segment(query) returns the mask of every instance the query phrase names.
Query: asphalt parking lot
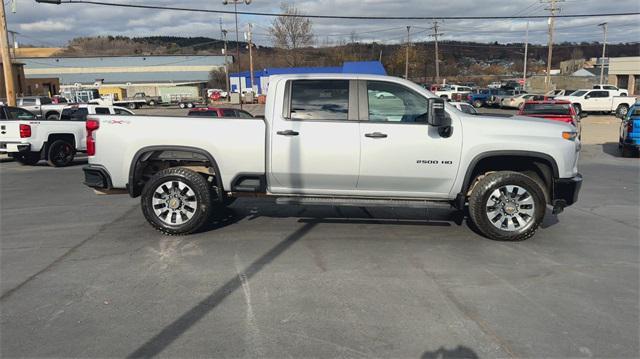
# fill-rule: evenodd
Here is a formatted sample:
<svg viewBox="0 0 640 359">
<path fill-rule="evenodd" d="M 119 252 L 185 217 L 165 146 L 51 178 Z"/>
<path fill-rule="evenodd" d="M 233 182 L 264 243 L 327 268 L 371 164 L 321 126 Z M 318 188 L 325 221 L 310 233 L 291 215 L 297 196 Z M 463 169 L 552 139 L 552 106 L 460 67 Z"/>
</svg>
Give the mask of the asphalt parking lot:
<svg viewBox="0 0 640 359">
<path fill-rule="evenodd" d="M 452 211 L 436 210 L 277 206 L 270 200 L 240 199 L 212 222 L 208 231 L 186 237 L 166 237 L 153 230 L 144 220 L 137 200 L 124 195 L 98 196 L 81 184 L 83 159 L 68 168 L 25 167 L 11 161 L 0 162 L 0 291 L 0 344 L 2 357 L 140 357 L 157 355 L 169 357 L 392 357 L 396 358 L 521 357 L 637 357 L 639 352 L 640 161 L 634 158 L 619 158 L 613 139 L 583 146 L 579 168 L 585 179 L 579 202 L 557 217 L 548 213 L 541 231 L 531 240 L 515 243 L 490 241 L 474 233 Z M 606 130 L 615 133 L 613 120 Z"/>
</svg>

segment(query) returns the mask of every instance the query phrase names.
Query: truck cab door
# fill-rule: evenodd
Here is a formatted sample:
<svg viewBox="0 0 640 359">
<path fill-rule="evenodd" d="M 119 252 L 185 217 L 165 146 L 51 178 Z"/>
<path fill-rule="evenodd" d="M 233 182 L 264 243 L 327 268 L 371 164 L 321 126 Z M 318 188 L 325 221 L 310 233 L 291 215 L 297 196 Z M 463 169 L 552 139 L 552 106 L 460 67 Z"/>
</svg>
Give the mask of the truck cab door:
<svg viewBox="0 0 640 359">
<path fill-rule="evenodd" d="M 462 127 L 457 114 L 451 114 L 450 134 L 442 133 L 440 129 L 427 124 L 428 108 L 426 95 L 400 84 L 382 81 L 360 81 L 359 88 L 361 161 L 357 188 L 360 195 L 373 196 L 387 196 L 430 198 L 447 198 L 453 186 L 458 170 L 462 144 Z M 381 92 L 391 93 L 393 97 L 381 99 L 376 95 Z"/>
<path fill-rule="evenodd" d="M 353 80 L 331 79 L 310 79 L 308 80 L 291 80 L 278 85 L 284 87 L 284 92 L 280 91 L 275 103 L 283 103 L 283 109 L 274 111 L 270 132 L 269 179 L 269 192 L 281 194 L 313 194 L 322 195 L 349 194 L 355 191 L 358 175 L 360 155 L 359 123 L 357 119 L 357 83 Z"/>
</svg>

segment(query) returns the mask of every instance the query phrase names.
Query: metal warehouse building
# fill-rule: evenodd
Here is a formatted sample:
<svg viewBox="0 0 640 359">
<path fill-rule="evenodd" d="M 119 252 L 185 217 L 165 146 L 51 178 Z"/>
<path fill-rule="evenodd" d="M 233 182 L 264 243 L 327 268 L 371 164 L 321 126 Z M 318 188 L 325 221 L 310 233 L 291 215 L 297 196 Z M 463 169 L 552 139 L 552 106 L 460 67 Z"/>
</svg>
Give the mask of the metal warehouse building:
<svg viewBox="0 0 640 359">
<path fill-rule="evenodd" d="M 326 73 L 352 73 L 369 74 L 386 75 L 386 72 L 382 64 L 378 61 L 364 61 L 362 62 L 345 62 L 342 66 L 334 67 L 306 67 L 284 68 L 269 68 L 258 71 L 254 71 L 254 88 L 258 94 L 266 94 L 268 86 L 268 79 L 270 75 L 291 74 Z M 230 78 L 231 92 L 237 92 L 241 80 L 243 92 L 247 89 L 251 87 L 250 71 L 243 72 L 230 74 Z"/>
<path fill-rule="evenodd" d="M 201 91 L 209 79 L 209 71 L 216 69 L 224 69 L 225 56 L 197 55 L 186 55 L 164 56 L 111 56 L 89 57 L 23 57 L 18 60 L 24 64 L 25 75 L 27 79 L 43 79 L 58 78 L 62 87 L 70 86 L 81 87 L 98 87 L 102 86 L 121 87 L 128 93 L 144 92 L 148 95 L 156 96 L 163 95 L 163 92 L 173 92 L 167 88 L 179 86 L 185 86 L 194 87 Z M 230 55 L 227 60 L 232 63 L 233 59 Z"/>
</svg>

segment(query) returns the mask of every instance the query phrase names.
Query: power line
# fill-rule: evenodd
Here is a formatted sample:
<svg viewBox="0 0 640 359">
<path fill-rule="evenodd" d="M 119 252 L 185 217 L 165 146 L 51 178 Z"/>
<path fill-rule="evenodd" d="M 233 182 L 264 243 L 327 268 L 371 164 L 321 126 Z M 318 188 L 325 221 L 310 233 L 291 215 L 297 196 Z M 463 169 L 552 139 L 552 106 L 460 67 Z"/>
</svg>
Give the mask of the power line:
<svg viewBox="0 0 640 359">
<path fill-rule="evenodd" d="M 434 15 L 430 16 L 358 16 L 336 15 L 319 15 L 297 14 L 275 13 L 242 11 L 237 11 L 238 15 L 264 16 L 271 17 L 294 17 L 309 18 L 332 19 L 367 20 L 432 20 L 436 18 L 443 20 L 484 20 L 507 19 L 524 19 L 547 18 L 547 15 L 529 15 L 507 16 L 438 16 Z M 206 9 L 163 6 L 114 3 L 85 0 L 67 0 L 60 3 L 65 4 L 88 4 L 104 6 L 145 9 L 163 10 L 225 14 L 234 14 L 234 11 Z M 617 13 L 587 14 L 571 14 L 553 15 L 557 18 L 570 18 L 630 16 L 635 15 L 640 15 L 640 12 L 621 12 Z"/>
</svg>

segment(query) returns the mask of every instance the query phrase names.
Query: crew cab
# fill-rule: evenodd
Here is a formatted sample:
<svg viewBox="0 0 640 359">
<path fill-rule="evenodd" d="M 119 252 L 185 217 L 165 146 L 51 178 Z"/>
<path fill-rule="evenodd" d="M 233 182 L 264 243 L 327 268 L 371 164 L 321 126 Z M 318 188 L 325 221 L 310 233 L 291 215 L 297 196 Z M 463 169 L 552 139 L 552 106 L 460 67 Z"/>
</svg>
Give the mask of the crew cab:
<svg viewBox="0 0 640 359">
<path fill-rule="evenodd" d="M 68 106 L 68 103 L 54 103 L 51 98 L 44 96 L 29 96 L 27 97 L 19 97 L 16 101 L 16 105 L 34 114 L 38 119 L 53 120 L 58 119 L 60 113 L 65 106 Z"/>
<path fill-rule="evenodd" d="M 487 237 L 502 240 L 522 240 L 532 236 L 542 221 L 547 205 L 552 205 L 556 214 L 576 201 L 582 180 L 577 167 L 580 144 L 573 125 L 534 118 L 475 116 L 463 113 L 415 83 L 394 77 L 350 74 L 271 75 L 264 118 L 246 119 L 223 118 L 219 119 L 148 116 L 139 117 L 104 115 L 89 116 L 86 123 L 89 164 L 84 168 L 85 184 L 101 193 L 118 193 L 125 190 L 133 197 L 141 197 L 142 213 L 153 227 L 166 234 L 185 234 L 201 230 L 210 216 L 234 198 L 242 196 L 270 196 L 279 204 L 301 205 L 422 207 L 451 206 L 463 211 L 468 205 L 470 222 Z M 392 98 L 378 99 L 376 95 L 381 92 L 394 94 Z"/>
<path fill-rule="evenodd" d="M 133 115 L 133 112 L 121 107 L 88 105 L 68 105 L 61 111 L 61 115 L 52 120 L 38 120 L 36 116 L 25 110 L 18 108 L 5 107 L 4 112 L 5 114 L 0 124 L 0 153 L 4 153 L 25 165 L 33 165 L 43 159 L 48 161 L 50 166 L 61 167 L 69 165 L 74 159 L 76 152 L 82 152 L 86 150 L 85 131 L 85 122 L 87 114 L 102 114 Z"/>
<path fill-rule="evenodd" d="M 577 113 L 586 112 L 594 112 L 615 113 L 619 117 L 624 117 L 629 109 L 638 100 L 634 97 L 628 96 L 613 96 L 611 92 L 607 90 L 600 90 L 580 89 L 567 96 L 558 96 L 554 99 L 569 101 L 573 103 Z"/>
</svg>

